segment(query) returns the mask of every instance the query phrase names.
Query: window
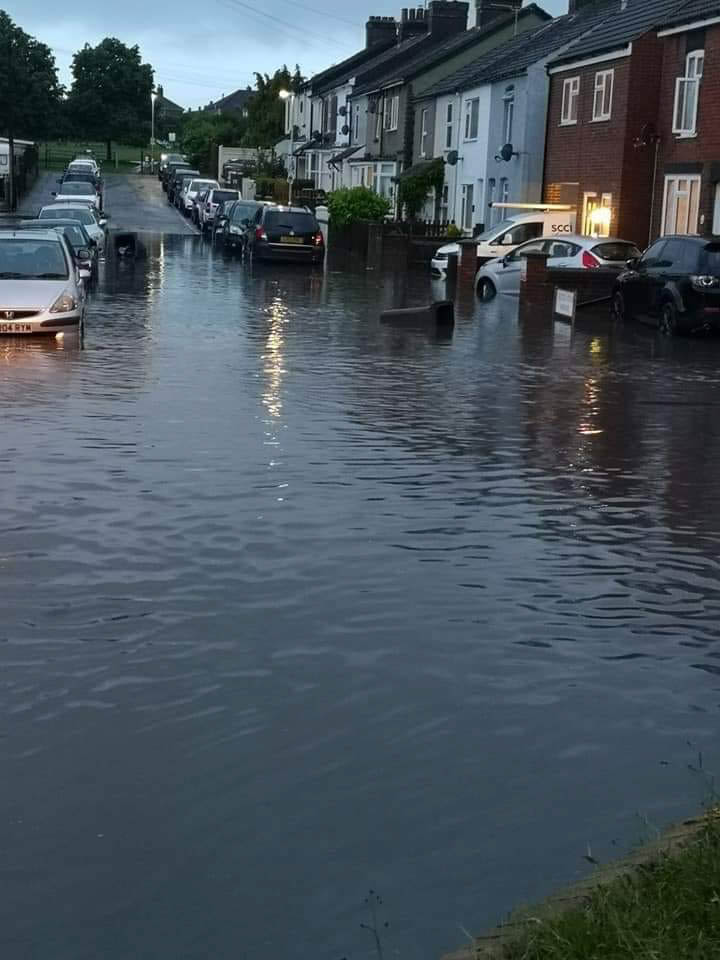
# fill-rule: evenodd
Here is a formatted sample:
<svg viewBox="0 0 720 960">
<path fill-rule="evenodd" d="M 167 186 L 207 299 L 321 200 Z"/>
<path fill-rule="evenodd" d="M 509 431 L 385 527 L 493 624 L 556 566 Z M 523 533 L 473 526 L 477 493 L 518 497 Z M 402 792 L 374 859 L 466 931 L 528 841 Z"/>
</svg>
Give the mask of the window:
<svg viewBox="0 0 720 960">
<path fill-rule="evenodd" d="M 479 97 L 466 101 L 465 108 L 465 140 L 476 140 L 478 136 L 479 120 Z"/>
<path fill-rule="evenodd" d="M 694 136 L 696 132 L 700 85 L 702 79 L 704 63 L 704 50 L 695 50 L 686 56 L 685 76 L 676 78 L 673 129 L 673 133 L 679 136 Z"/>
<path fill-rule="evenodd" d="M 527 258 L 528 254 L 533 253 L 539 253 L 544 252 L 545 245 L 545 241 L 541 240 L 537 240 L 526 244 L 522 247 L 512 252 L 508 259 L 512 261 L 519 261 Z"/>
<path fill-rule="evenodd" d="M 423 108 L 421 112 L 421 128 L 420 151 L 420 156 L 424 158 L 428 156 L 429 136 L 428 124 L 429 116 L 429 112 L 428 108 Z"/>
<path fill-rule="evenodd" d="M 713 235 L 720 235 L 720 183 L 715 184 L 714 201 L 714 206 L 712 230 Z"/>
<path fill-rule="evenodd" d="M 561 125 L 577 124 L 578 114 L 578 106 L 580 86 L 580 77 L 572 77 L 564 80 L 563 85 L 561 116 Z"/>
<path fill-rule="evenodd" d="M 356 106 L 355 109 L 354 121 L 353 138 L 353 142 L 357 144 L 359 137 L 359 106 Z"/>
<path fill-rule="evenodd" d="M 385 99 L 384 116 L 384 130 L 391 131 L 397 130 L 399 117 L 399 94 L 395 94 Z"/>
<path fill-rule="evenodd" d="M 701 179 L 699 175 L 677 175 L 666 176 L 664 193 L 662 234 L 697 234 L 699 211 L 699 203 Z"/>
<path fill-rule="evenodd" d="M 392 201 L 394 194 L 394 188 L 393 179 L 396 173 L 396 163 L 382 163 L 377 165 L 377 169 L 376 192 L 383 196 L 388 200 Z"/>
<path fill-rule="evenodd" d="M 452 102 L 448 102 L 446 110 L 446 122 L 445 145 L 445 149 L 451 149 L 453 140 L 453 106 Z"/>
<path fill-rule="evenodd" d="M 538 237 L 542 236 L 544 225 L 542 221 L 537 221 L 523 223 L 509 230 L 512 245 L 516 246 Z"/>
<path fill-rule="evenodd" d="M 496 187 L 496 182 L 495 178 L 489 178 L 487 182 L 486 205 L 488 209 L 486 221 L 488 224 L 492 225 L 498 222 L 500 218 L 497 215 L 499 211 L 494 210 L 493 205 L 496 199 L 495 193 Z"/>
<path fill-rule="evenodd" d="M 568 259 L 574 257 L 581 249 L 579 246 L 568 241 L 560 240 L 545 241 L 545 251 L 550 259 Z"/>
<path fill-rule="evenodd" d="M 514 86 L 511 85 L 506 88 L 503 100 L 504 104 L 503 135 L 504 137 L 503 144 L 512 143 L 513 135 L 513 127 L 515 99 Z"/>
<path fill-rule="evenodd" d="M 641 258 L 640 265 L 642 269 L 649 269 L 655 267 L 661 262 L 664 249 L 667 245 L 667 241 L 660 240 L 650 247 Z"/>
<path fill-rule="evenodd" d="M 608 193 L 602 193 L 599 198 L 596 192 L 588 192 L 584 194 L 583 215 L 583 224 L 582 231 L 584 235 L 589 236 L 604 237 L 610 234 L 612 194 Z"/>
<path fill-rule="evenodd" d="M 315 152 L 308 152 L 308 162 L 309 166 L 308 173 L 308 179 L 312 180 L 315 186 L 317 187 L 317 178 L 319 166 L 319 154 Z"/>
<path fill-rule="evenodd" d="M 593 121 L 604 121 L 610 119 L 612 110 L 612 102 L 614 79 L 614 70 L 598 71 L 595 76 L 594 96 L 593 105 Z"/>
<path fill-rule="evenodd" d="M 509 199 L 509 180 L 506 178 L 501 178 L 500 183 L 499 202 L 504 204 L 508 203 Z"/>
<path fill-rule="evenodd" d="M 378 100 L 375 104 L 376 121 L 375 126 L 375 140 L 379 141 L 381 136 L 382 126 L 382 101 Z"/>
<path fill-rule="evenodd" d="M 473 184 L 462 184 L 461 224 L 464 229 L 471 230 L 473 221 L 473 213 L 474 209 L 473 202 Z"/>
<path fill-rule="evenodd" d="M 441 222 L 445 222 L 448 220 L 449 204 L 449 187 L 446 183 L 442 189 L 440 201 L 440 218 Z"/>
</svg>

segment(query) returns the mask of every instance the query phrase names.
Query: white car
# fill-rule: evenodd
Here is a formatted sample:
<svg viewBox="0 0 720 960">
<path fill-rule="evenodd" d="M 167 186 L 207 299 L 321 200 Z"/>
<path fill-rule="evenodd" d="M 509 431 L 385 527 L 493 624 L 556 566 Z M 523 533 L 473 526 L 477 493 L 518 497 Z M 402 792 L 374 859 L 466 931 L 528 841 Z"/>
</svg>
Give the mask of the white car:
<svg viewBox="0 0 720 960">
<path fill-rule="evenodd" d="M 213 225 L 218 206 L 222 203 L 228 204 L 233 201 L 241 199 L 240 192 L 236 190 L 215 188 L 209 190 L 198 212 L 199 226 L 202 231 L 209 230 Z"/>
<path fill-rule="evenodd" d="M 67 202 L 63 203 L 55 203 L 42 207 L 39 213 L 39 219 L 49 219 L 66 218 L 78 220 L 84 225 L 87 232 L 96 242 L 99 256 L 104 257 L 106 242 L 106 233 L 105 228 L 109 215 L 104 213 L 99 215 L 97 211 L 91 204 L 73 204 Z"/>
<path fill-rule="evenodd" d="M 0 334 L 22 335 L 37 334 L 55 334 L 81 330 L 84 320 L 86 303 L 84 287 L 67 241 L 58 231 L 40 227 L 36 230 L 23 229 L 15 231 L 11 228 L 0 230 Z"/>
<path fill-rule="evenodd" d="M 519 296 L 525 260 L 530 253 L 540 252 L 548 255 L 548 267 L 559 268 L 592 269 L 603 267 L 619 271 L 625 269 L 627 260 L 641 256 L 641 252 L 634 243 L 620 239 L 608 237 L 602 238 L 570 234 L 561 239 L 557 237 L 540 237 L 521 245 L 503 257 L 492 260 L 484 264 L 477 273 L 475 280 L 476 293 L 484 300 L 492 299 L 498 293 Z"/>
<path fill-rule="evenodd" d="M 92 172 L 94 176 L 100 176 L 100 169 L 98 163 L 92 158 L 79 157 L 68 164 L 68 171 L 79 172 L 83 172 L 87 171 Z"/>
<path fill-rule="evenodd" d="M 99 196 L 94 184 L 88 181 L 64 181 L 59 186 L 59 191 L 53 191 L 53 196 L 59 201 L 87 201 L 99 207 Z"/>
<path fill-rule="evenodd" d="M 188 216 L 192 210 L 193 204 L 195 199 L 199 193 L 205 190 L 219 189 L 219 184 L 216 180 L 202 179 L 193 179 L 187 183 L 181 194 L 180 203 L 180 209 Z"/>
</svg>

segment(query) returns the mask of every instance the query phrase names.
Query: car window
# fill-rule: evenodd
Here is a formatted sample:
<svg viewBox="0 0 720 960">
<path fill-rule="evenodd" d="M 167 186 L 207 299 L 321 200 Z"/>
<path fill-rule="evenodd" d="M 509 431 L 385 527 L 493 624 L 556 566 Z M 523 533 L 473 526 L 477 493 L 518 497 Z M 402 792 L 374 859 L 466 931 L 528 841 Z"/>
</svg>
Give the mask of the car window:
<svg viewBox="0 0 720 960">
<path fill-rule="evenodd" d="M 211 192 L 213 193 L 212 200 L 216 203 L 237 199 L 238 195 L 237 191 L 219 190 L 216 189 Z"/>
<path fill-rule="evenodd" d="M 641 253 L 637 246 L 629 242 L 619 241 L 611 241 L 613 242 L 598 243 L 590 251 L 602 259 L 613 262 L 625 262 L 630 259 L 640 258 Z"/>
<path fill-rule="evenodd" d="M 515 250 L 512 254 L 509 255 L 508 259 L 514 262 L 520 260 L 525 259 L 529 253 L 542 252 L 545 246 L 545 242 L 541 240 L 532 241 Z"/>
<path fill-rule="evenodd" d="M 648 269 L 656 266 L 660 260 L 663 250 L 667 243 L 667 241 L 663 239 L 658 241 L 649 248 L 642 257 L 640 263 L 642 268 Z"/>
<path fill-rule="evenodd" d="M 539 221 L 522 223 L 509 230 L 510 239 L 511 245 L 518 245 L 524 243 L 542 235 L 543 231 L 543 223 Z M 506 235 L 501 242 L 504 242 Z"/>
<path fill-rule="evenodd" d="M 580 246 L 569 241 L 559 240 L 552 240 L 547 243 L 546 250 L 549 258 L 570 258 L 576 256 L 580 250 Z"/>
<path fill-rule="evenodd" d="M 92 184 L 85 181 L 79 182 L 64 182 L 61 186 L 61 192 L 66 195 L 71 196 L 86 196 L 94 194 L 95 190 Z"/>
<path fill-rule="evenodd" d="M 312 214 L 301 212 L 277 211 L 272 209 L 267 211 L 264 220 L 265 226 L 272 229 L 288 229 L 296 231 L 305 232 L 317 231 L 319 227 L 315 218 Z"/>
<path fill-rule="evenodd" d="M 517 221 L 506 219 L 481 233 L 475 239 L 479 242 L 488 242 L 494 240 L 498 237 L 503 238 L 501 237 L 515 225 Z M 500 243 L 500 238 L 495 242 Z"/>
<path fill-rule="evenodd" d="M 237 203 L 233 208 L 232 217 L 233 221 L 237 223 L 246 220 L 252 220 L 258 209 L 257 205 L 252 203 Z"/>
<path fill-rule="evenodd" d="M 0 239 L 0 279 L 67 279 L 68 275 L 67 262 L 60 242 L 51 240 L 34 240 L 18 238 Z"/>
</svg>

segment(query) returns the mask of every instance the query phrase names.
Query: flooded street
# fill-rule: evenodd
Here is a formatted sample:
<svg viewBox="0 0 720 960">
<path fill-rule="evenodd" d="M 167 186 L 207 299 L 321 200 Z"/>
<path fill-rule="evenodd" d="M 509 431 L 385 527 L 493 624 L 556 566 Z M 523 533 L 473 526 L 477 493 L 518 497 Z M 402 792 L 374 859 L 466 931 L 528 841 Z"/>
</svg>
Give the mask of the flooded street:
<svg viewBox="0 0 720 960">
<path fill-rule="evenodd" d="M 3 418 L 0 573 L 4 600 L 0 642 L 2 884 L 0 954 L 9 960 L 125 960 L 129 958 L 360 958 L 375 955 L 361 902 L 370 887 L 382 895 L 385 956 L 433 960 L 499 920 L 505 912 L 585 873 L 587 845 L 601 862 L 699 805 L 706 784 L 688 765 L 718 772 L 720 469 L 720 341 L 663 340 L 638 326 L 615 329 L 606 318 L 519 326 L 513 301 L 461 301 L 452 338 L 379 326 L 381 308 L 428 301 L 432 287 L 425 271 L 403 276 L 251 266 L 225 258 L 197 236 L 145 234 L 145 259 L 107 261 L 88 312 L 85 347 L 5 339 L 0 345 Z M 135 224 L 137 212 L 113 214 L 113 224 Z"/>
</svg>

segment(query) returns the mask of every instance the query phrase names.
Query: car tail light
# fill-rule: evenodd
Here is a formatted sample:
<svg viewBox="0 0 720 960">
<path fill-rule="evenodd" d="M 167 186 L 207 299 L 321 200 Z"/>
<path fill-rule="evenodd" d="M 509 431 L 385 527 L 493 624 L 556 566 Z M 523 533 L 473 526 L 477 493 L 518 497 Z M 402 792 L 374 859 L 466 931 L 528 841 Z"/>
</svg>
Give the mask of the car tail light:
<svg viewBox="0 0 720 960">
<path fill-rule="evenodd" d="M 256 240 L 261 241 L 267 240 L 267 235 L 265 229 L 262 227 L 257 227 L 255 232 L 255 236 Z"/>
<path fill-rule="evenodd" d="M 321 246 L 324 244 L 324 240 L 322 232 L 318 231 L 313 238 L 313 242 L 315 246 Z"/>
<path fill-rule="evenodd" d="M 582 258 L 582 264 L 583 268 L 598 268 L 600 264 L 599 260 L 592 254 L 587 251 L 583 251 Z"/>
</svg>

